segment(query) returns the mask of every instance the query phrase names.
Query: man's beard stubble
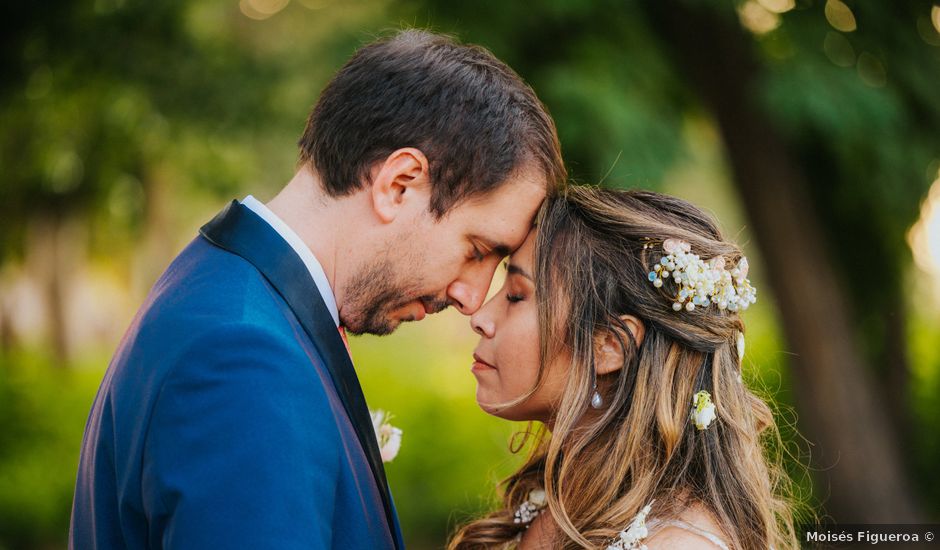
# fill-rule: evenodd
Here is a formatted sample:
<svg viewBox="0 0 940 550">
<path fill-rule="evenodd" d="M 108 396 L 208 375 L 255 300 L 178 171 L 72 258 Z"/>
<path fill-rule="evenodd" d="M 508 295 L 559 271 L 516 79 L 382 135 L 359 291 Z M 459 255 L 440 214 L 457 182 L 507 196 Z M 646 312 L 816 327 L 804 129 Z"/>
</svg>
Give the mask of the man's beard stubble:
<svg viewBox="0 0 940 550">
<path fill-rule="evenodd" d="M 348 333 L 361 334 L 385 335 L 391 334 L 403 321 L 391 318 L 391 312 L 415 300 L 421 300 L 428 314 L 437 313 L 450 305 L 447 300 L 440 300 L 433 296 L 420 296 L 423 281 L 418 275 L 408 280 L 406 275 L 396 273 L 391 259 L 387 256 L 373 262 L 359 271 L 350 282 L 345 300 L 342 322 Z M 420 262 L 410 262 L 402 261 L 401 265 L 418 266 Z"/>
</svg>

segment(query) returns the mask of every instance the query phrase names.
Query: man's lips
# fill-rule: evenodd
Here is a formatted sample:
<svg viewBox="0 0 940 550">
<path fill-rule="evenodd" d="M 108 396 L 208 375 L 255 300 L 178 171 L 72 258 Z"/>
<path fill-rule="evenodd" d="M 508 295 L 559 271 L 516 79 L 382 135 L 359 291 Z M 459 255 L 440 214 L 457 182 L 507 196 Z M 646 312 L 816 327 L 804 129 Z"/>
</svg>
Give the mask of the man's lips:
<svg viewBox="0 0 940 550">
<path fill-rule="evenodd" d="M 420 298 L 406 303 L 398 307 L 408 312 L 406 316 L 401 319 L 404 321 L 421 321 L 428 315 L 434 314 L 444 310 L 451 304 L 447 301 L 442 301 L 431 299 Z"/>
<path fill-rule="evenodd" d="M 428 314 L 433 314 L 438 313 L 446 309 L 450 306 L 450 302 L 447 300 L 443 300 L 429 299 L 423 298 L 418 301 L 420 301 L 427 315 Z"/>
<path fill-rule="evenodd" d="M 479 354 L 473 353 L 474 362 L 471 368 L 472 371 L 492 370 L 496 370 L 496 367 L 480 358 Z"/>
<path fill-rule="evenodd" d="M 418 303 L 420 307 L 418 308 L 417 312 L 413 317 L 413 321 L 419 321 L 423 320 L 428 313 L 428 311 L 424 303 L 419 300 Z"/>
</svg>

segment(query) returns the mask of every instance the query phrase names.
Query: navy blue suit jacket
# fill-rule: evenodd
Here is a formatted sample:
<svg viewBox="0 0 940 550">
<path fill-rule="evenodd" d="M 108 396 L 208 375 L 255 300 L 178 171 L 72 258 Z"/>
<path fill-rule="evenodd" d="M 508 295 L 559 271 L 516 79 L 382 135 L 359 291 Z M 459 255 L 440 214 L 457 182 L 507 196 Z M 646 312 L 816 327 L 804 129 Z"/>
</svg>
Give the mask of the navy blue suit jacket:
<svg viewBox="0 0 940 550">
<path fill-rule="evenodd" d="M 313 281 L 299 257 L 269 225 L 243 205 L 233 202 L 177 257 L 152 290 L 118 348 L 95 399 L 85 430 L 72 514 L 70 548 L 102 548 L 399 549 L 404 547 L 366 405 L 343 343 Z"/>
</svg>

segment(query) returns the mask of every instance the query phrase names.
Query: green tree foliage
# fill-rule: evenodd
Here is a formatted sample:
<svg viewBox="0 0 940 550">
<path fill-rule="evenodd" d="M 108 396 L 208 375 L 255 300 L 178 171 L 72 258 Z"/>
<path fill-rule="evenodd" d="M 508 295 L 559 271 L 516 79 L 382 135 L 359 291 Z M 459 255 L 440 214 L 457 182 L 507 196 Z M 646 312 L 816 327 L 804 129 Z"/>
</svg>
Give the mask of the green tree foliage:
<svg viewBox="0 0 940 550">
<path fill-rule="evenodd" d="M 3 20 L 7 26 L 0 69 L 0 118 L 4 123 L 0 141 L 0 163 L 5 168 L 0 194 L 0 254 L 18 251 L 23 242 L 23 233 L 30 220 L 42 214 L 56 219 L 76 215 L 89 219 L 96 212 L 121 215 L 129 230 L 137 230 L 146 219 L 143 200 L 154 183 L 154 172 L 162 163 L 172 163 L 197 185 L 232 191 L 247 164 L 224 150 L 245 148 L 248 136 L 278 123 L 268 84 L 279 67 L 259 60 L 255 50 L 231 32 L 207 38 L 193 31 L 192 3 L 177 1 L 154 3 L 135 1 L 104 0 L 71 2 L 8 2 Z"/>
</svg>

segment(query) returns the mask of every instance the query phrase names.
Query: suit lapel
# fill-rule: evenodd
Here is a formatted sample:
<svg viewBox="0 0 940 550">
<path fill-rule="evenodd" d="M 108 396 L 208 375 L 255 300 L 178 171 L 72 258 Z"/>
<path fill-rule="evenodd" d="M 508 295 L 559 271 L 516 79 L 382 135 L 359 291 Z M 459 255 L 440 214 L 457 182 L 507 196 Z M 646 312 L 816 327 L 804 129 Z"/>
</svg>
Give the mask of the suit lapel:
<svg viewBox="0 0 940 550">
<path fill-rule="evenodd" d="M 385 472 L 369 412 L 357 377 L 346 348 L 314 281 L 299 256 L 265 221 L 237 201 L 232 201 L 222 212 L 200 229 L 200 233 L 213 244 L 245 259 L 260 271 L 285 300 L 322 356 L 344 408 L 350 419 L 368 461 L 381 496 L 389 527 L 398 546 L 395 530 L 395 523 Z"/>
</svg>

